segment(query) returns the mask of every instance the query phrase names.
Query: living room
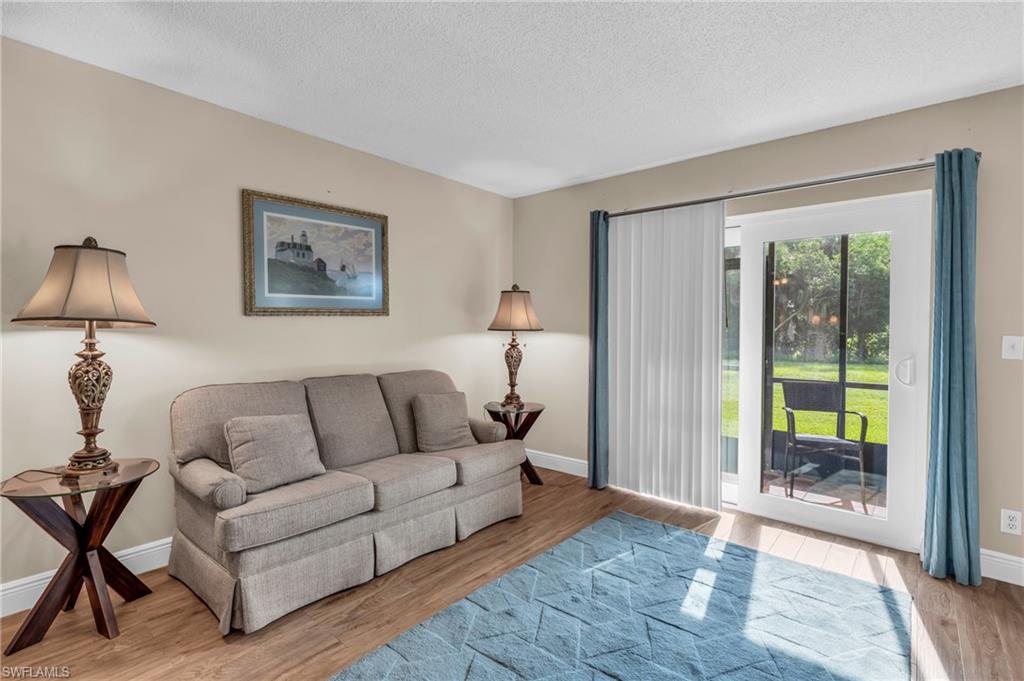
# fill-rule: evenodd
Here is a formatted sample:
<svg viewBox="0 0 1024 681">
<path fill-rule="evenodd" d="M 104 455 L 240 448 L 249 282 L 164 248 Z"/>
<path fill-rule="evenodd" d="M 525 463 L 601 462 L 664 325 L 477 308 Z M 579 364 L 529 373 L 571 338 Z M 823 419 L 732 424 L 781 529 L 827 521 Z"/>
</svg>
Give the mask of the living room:
<svg viewBox="0 0 1024 681">
<path fill-rule="evenodd" d="M 1021 3 L 3 3 L 0 57 L 2 283 L 3 287 L 0 620 L 4 678 L 118 678 L 1024 679 L 1024 543 L 1020 527 L 1024 498 L 1024 204 L 1024 18 Z"/>
</svg>

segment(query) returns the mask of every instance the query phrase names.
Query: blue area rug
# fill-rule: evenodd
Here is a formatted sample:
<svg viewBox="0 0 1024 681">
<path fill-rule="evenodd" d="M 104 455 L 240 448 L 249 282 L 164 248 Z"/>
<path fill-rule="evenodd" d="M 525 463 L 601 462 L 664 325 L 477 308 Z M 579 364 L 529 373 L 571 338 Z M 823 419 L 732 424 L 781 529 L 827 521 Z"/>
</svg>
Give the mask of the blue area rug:
<svg viewBox="0 0 1024 681">
<path fill-rule="evenodd" d="M 907 594 L 773 556 L 676 527 L 616 512 L 508 573 L 392 640 L 333 677 L 333 681 L 377 680 L 488 680 L 543 679 L 563 681 L 682 679 L 728 681 L 836 681 L 908 679 L 910 674 L 910 598 Z"/>
</svg>

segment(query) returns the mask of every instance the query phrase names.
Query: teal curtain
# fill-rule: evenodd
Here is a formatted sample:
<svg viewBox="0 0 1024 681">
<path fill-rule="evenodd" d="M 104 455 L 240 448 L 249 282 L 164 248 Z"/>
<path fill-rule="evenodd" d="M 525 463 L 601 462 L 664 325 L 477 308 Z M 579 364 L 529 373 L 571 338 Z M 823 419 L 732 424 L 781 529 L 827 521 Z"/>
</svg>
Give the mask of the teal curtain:
<svg viewBox="0 0 1024 681">
<path fill-rule="evenodd" d="M 608 390 L 608 213 L 604 211 L 592 211 L 590 217 L 591 247 L 590 298 L 590 368 L 588 410 L 588 483 L 590 487 L 602 489 L 607 486 L 609 441 L 608 416 L 609 395 Z"/>
<path fill-rule="evenodd" d="M 931 412 L 925 528 L 921 557 L 924 568 L 934 577 L 943 578 L 951 574 L 961 585 L 981 584 L 978 503 L 975 314 L 975 264 L 977 177 L 980 155 L 970 149 L 956 149 L 936 155 L 934 277 L 931 395 Z"/>
</svg>

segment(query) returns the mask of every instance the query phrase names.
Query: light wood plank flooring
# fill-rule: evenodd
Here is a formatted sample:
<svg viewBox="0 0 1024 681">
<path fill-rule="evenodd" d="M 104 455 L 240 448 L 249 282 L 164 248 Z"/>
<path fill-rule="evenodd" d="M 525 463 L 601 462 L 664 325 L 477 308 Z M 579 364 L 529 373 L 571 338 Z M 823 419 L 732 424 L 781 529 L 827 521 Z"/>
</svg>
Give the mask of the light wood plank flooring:
<svg viewBox="0 0 1024 681">
<path fill-rule="evenodd" d="M 116 604 L 122 635 L 110 641 L 95 633 L 88 603 L 83 598 L 73 612 L 61 614 L 43 642 L 1 661 L 6 667 L 69 665 L 74 679 L 323 679 L 484 584 L 616 509 L 688 528 L 822 568 L 911 592 L 916 600 L 913 641 L 915 678 L 942 678 L 992 681 L 1024 678 L 1024 589 L 988 579 L 976 590 L 921 575 L 917 556 L 735 512 L 714 513 L 662 502 L 617 490 L 593 491 L 580 478 L 542 469 L 544 487 L 524 486 L 525 508 L 523 516 L 495 525 L 450 548 L 420 558 L 384 576 L 301 609 L 248 636 L 238 633 L 220 637 L 215 618 L 191 592 L 161 569 L 142 576 L 155 593 L 131 604 Z M 19 613 L 0 620 L 4 645 L 10 639 L 24 615 Z"/>
</svg>

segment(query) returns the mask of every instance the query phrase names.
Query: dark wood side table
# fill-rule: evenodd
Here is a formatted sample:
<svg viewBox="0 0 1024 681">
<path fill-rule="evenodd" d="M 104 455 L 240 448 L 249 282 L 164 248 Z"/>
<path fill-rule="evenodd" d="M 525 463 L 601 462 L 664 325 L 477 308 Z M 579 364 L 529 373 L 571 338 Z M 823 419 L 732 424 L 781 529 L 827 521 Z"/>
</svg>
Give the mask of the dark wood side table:
<svg viewBox="0 0 1024 681">
<path fill-rule="evenodd" d="M 507 431 L 507 439 L 523 440 L 546 406 L 540 403 L 525 402 L 519 407 L 508 406 L 504 408 L 499 401 L 485 403 L 484 408 L 495 422 L 503 423 Z M 531 484 L 542 485 L 542 480 L 528 457 L 521 465 L 521 469 Z"/>
<path fill-rule="evenodd" d="M 119 631 L 107 585 L 129 602 L 152 592 L 149 588 L 102 545 L 142 480 L 160 468 L 155 459 L 118 459 L 116 469 L 63 479 L 60 467 L 22 472 L 0 484 L 0 495 L 7 498 L 70 552 L 4 651 L 8 656 L 41 640 L 61 609 L 72 610 L 84 583 L 90 601 L 97 630 L 109 639 L 118 636 Z M 96 492 L 87 512 L 81 494 Z M 63 508 L 54 501 L 56 497 L 62 498 Z"/>
</svg>

